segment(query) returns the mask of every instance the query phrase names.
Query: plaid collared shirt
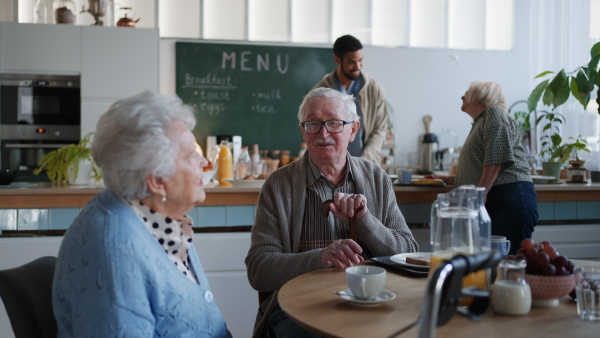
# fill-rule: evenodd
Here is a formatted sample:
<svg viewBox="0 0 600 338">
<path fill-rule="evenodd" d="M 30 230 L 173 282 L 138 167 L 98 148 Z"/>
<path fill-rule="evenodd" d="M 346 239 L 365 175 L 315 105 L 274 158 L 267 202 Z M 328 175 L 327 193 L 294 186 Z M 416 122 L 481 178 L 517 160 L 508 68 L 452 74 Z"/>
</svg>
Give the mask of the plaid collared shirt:
<svg viewBox="0 0 600 338">
<path fill-rule="evenodd" d="M 323 248 L 330 244 L 333 240 L 349 238 L 349 225 L 342 222 L 338 219 L 330 211 L 327 217 L 323 216 L 322 211 L 322 205 L 326 200 L 333 199 L 336 192 L 340 192 L 346 194 L 355 192 L 355 186 L 348 158 L 346 168 L 345 177 L 340 183 L 335 184 L 325 177 L 309 158 L 309 165 L 307 178 L 306 199 L 303 226 L 299 251 L 302 252 Z"/>
</svg>

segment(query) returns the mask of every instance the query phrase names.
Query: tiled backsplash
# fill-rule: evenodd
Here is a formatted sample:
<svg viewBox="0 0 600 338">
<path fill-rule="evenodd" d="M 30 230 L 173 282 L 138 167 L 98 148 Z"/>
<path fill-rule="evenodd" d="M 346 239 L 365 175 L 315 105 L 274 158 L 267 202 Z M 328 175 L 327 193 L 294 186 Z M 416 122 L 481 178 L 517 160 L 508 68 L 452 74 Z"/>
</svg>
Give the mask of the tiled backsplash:
<svg viewBox="0 0 600 338">
<path fill-rule="evenodd" d="M 81 208 L 51 208 L 49 209 L 0 209 L 0 230 L 66 230 L 80 212 Z M 188 214 L 194 221 L 194 227 L 212 227 L 235 226 L 252 226 L 254 222 L 255 206 L 248 205 L 246 206 L 200 206 L 193 209 Z"/>
<path fill-rule="evenodd" d="M 80 211 L 80 208 L 52 208 L 50 209 L 0 209 L 0 230 L 66 230 Z M 257 206 L 251 205 L 243 205 L 241 206 L 198 206 L 187 214 L 193 218 L 195 227 L 253 226 Z M 600 202 L 594 201 L 584 202 L 538 202 L 539 221 L 558 220 L 587 220 L 600 219 Z M 408 224 L 420 224 L 429 222 L 431 204 L 400 204 L 399 206 Z"/>
</svg>

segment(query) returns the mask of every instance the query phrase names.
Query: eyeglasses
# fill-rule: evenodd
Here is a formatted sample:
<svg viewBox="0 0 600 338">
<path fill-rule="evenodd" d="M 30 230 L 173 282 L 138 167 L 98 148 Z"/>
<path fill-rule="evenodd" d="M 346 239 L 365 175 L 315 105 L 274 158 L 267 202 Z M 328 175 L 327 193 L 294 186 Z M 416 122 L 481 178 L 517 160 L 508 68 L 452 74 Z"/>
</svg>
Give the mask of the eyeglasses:
<svg viewBox="0 0 600 338">
<path fill-rule="evenodd" d="M 346 124 L 352 124 L 354 121 L 332 120 L 328 120 L 324 121 L 308 121 L 300 123 L 302 126 L 306 134 L 316 134 L 320 132 L 323 125 L 324 125 L 329 133 L 333 134 L 342 132 Z"/>
</svg>

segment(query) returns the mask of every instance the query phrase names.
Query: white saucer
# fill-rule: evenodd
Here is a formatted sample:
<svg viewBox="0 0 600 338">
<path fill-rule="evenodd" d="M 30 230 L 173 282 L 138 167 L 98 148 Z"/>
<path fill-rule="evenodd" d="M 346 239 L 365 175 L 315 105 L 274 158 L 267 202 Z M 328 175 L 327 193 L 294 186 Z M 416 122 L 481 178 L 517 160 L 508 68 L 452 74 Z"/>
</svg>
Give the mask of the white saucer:
<svg viewBox="0 0 600 338">
<path fill-rule="evenodd" d="M 370 307 L 377 306 L 389 301 L 393 300 L 397 296 L 393 292 L 386 290 L 382 290 L 376 299 L 372 300 L 362 300 L 354 298 L 351 289 L 346 289 L 335 293 L 340 299 L 347 301 L 351 304 L 356 306 L 365 307 Z"/>
</svg>

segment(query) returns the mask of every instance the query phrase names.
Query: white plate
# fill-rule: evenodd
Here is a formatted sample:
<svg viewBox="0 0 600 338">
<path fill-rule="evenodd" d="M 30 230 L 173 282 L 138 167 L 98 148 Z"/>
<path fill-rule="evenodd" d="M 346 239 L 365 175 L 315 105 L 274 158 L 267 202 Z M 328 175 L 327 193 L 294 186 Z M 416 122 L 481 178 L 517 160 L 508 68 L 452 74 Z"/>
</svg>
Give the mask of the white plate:
<svg viewBox="0 0 600 338">
<path fill-rule="evenodd" d="M 231 183 L 233 187 L 262 187 L 262 186 L 265 181 L 264 179 L 244 180 L 230 180 L 226 179 L 224 180 L 230 183 Z"/>
<path fill-rule="evenodd" d="M 429 266 L 412 264 L 410 263 L 406 263 L 406 257 L 426 256 L 430 256 L 432 254 L 429 252 L 416 252 L 412 253 L 406 253 L 394 255 L 390 257 L 390 260 L 401 265 L 405 266 L 409 268 L 422 269 L 422 270 L 429 269 Z"/>
<path fill-rule="evenodd" d="M 334 292 L 338 297 L 343 300 L 348 302 L 353 305 L 363 307 L 370 307 L 377 306 L 389 301 L 393 300 L 397 296 L 393 292 L 386 290 L 382 290 L 376 299 L 372 300 L 364 300 L 356 299 L 349 288 L 338 292 Z"/>
<path fill-rule="evenodd" d="M 533 181 L 534 184 L 540 184 L 549 183 L 556 180 L 557 179 L 553 176 L 546 176 L 536 175 L 532 175 L 531 177 Z"/>
</svg>

